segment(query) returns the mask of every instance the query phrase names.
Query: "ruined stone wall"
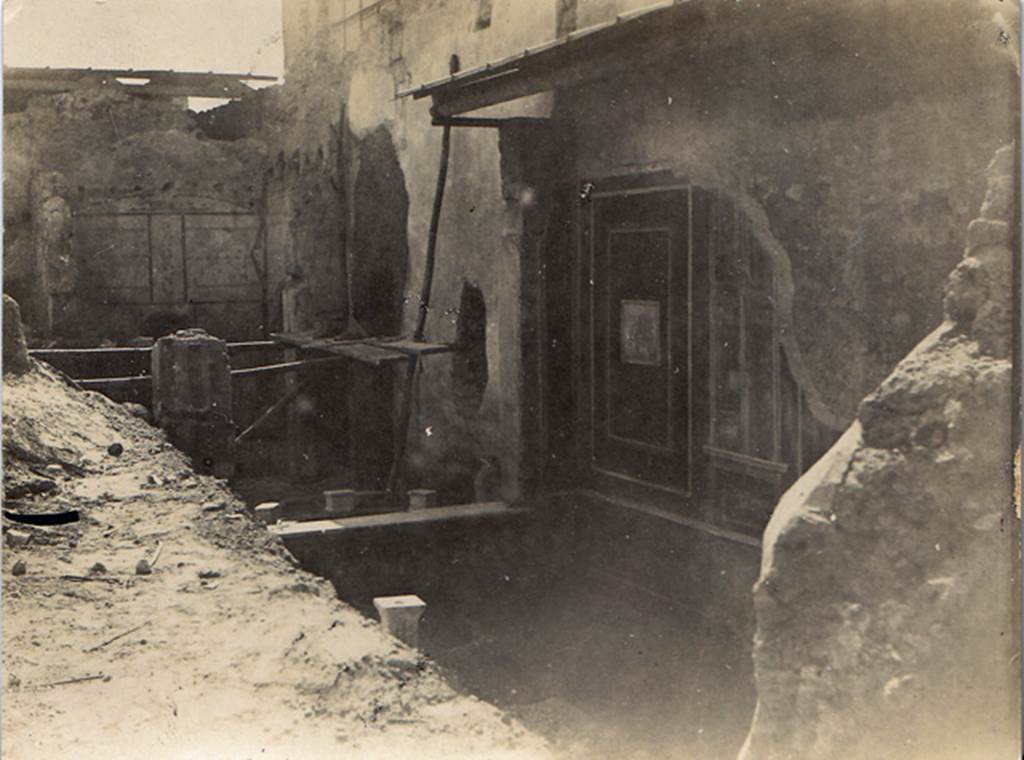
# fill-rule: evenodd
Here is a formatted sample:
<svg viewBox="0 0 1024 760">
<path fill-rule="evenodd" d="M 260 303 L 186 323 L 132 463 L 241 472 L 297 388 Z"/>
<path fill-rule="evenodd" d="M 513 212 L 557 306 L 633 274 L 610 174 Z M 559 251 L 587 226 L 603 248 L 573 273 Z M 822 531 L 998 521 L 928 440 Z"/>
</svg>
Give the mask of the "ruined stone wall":
<svg viewBox="0 0 1024 760">
<path fill-rule="evenodd" d="M 1014 150 L 1001 148 L 988 169 L 988 190 L 979 218 L 968 225 L 965 255 L 947 280 L 943 324 L 920 343 L 861 405 L 858 418 L 829 453 L 784 495 L 766 531 L 761 574 L 754 594 L 758 625 L 754 653 L 759 702 L 742 760 L 903 757 L 910 758 L 1012 758 L 1019 752 L 1020 613 L 1019 520 L 1011 501 L 1011 343 L 1013 331 L 1013 251 L 1018 251 Z"/>
<path fill-rule="evenodd" d="M 818 420 L 839 431 L 851 420 L 858 401 L 939 318 L 935 296 L 956 258 L 964 226 L 983 189 L 982 168 L 1013 130 L 1015 20 L 999 2 L 931 4 L 918 0 L 881 4 L 784 0 L 774 4 L 695 2 L 681 48 L 637 74 L 488 109 L 496 116 L 549 116 L 575 131 L 577 170 L 563 170 L 563 180 L 665 170 L 731 196 L 750 218 L 783 281 L 780 307 L 788 360 Z M 350 14 L 352 3 L 294 0 L 284 5 L 289 72 L 278 97 L 280 126 L 275 128 L 286 157 L 328 155 L 341 134 L 339 198 L 353 218 L 338 220 L 353 267 L 372 252 L 365 242 L 398 219 L 407 231 L 408 267 L 386 267 L 389 283 L 404 281 L 403 325 L 408 332 L 415 317 L 440 147 L 440 129 L 429 127 L 428 101 L 394 97 L 397 90 L 446 76 L 454 54 L 463 71 L 636 8 L 628 2 L 534 0 L 528 13 L 510 0 L 491 3 L 482 25 L 479 3 L 468 0 L 375 3 L 365 13 Z M 480 404 L 471 414 L 451 391 L 449 359 L 431 358 L 420 381 L 412 428 L 415 467 L 434 481 L 465 480 L 480 452 L 499 456 L 517 490 L 530 374 L 521 331 L 527 321 L 524 210 L 519 194 L 505 192 L 497 130 L 455 129 L 427 336 L 453 340 L 465 286 L 482 295 L 489 377 Z M 382 199 L 355 220 L 357 177 L 389 177 Z M 322 231 L 307 244 L 290 243 L 310 265 L 347 258 L 323 247 Z M 331 270 L 337 298 L 324 291 L 313 301 L 343 306 L 344 270 Z M 545 186 L 560 177 L 538 177 L 530 200 L 544 207 Z M 281 225 L 307 203 L 291 190 Z"/>
<path fill-rule="evenodd" d="M 851 420 L 859 401 L 942 316 L 938 306 L 943 280 L 958 258 L 964 229 L 984 190 L 983 170 L 994 149 L 1012 139 L 1018 102 L 1012 50 L 1017 21 L 1004 3 L 809 3 L 787 1 L 769 4 L 699 3 L 686 23 L 688 43 L 639 74 L 560 94 L 560 107 L 576 121 L 579 177 L 595 181 L 610 175 L 670 170 L 679 178 L 728 194 L 751 220 L 761 246 L 771 255 L 783 280 L 782 315 L 787 359 L 808 396 L 811 409 L 823 423 L 840 430 Z M 593 23 L 630 4 L 580 0 L 580 24 Z"/>
<path fill-rule="evenodd" d="M 72 216 L 102 208 L 115 215 L 122 212 L 227 209 L 259 215 L 265 164 L 263 148 L 255 142 L 217 143 L 203 139 L 181 101 L 131 96 L 115 83 L 65 93 L 32 97 L 26 110 L 4 115 L 4 193 L 12 203 L 5 211 L 7 246 L 4 270 L 6 285 L 22 304 L 26 323 L 37 334 L 95 343 L 138 335 L 146 309 L 114 305 L 109 296 L 110 272 L 102 251 L 92 255 L 74 241 Z"/>
<path fill-rule="evenodd" d="M 360 325 L 374 333 L 411 333 L 419 303 L 428 228 L 438 169 L 441 129 L 431 126 L 427 102 L 395 97 L 397 90 L 447 74 L 454 54 L 464 70 L 554 36 L 555 5 L 540 3 L 536 13 L 522 14 L 513 0 L 496 0 L 483 23 L 476 0 L 377 3 L 371 11 L 355 15 L 345 2 L 322 3 L 297 0 L 285 3 L 286 84 L 268 95 L 258 131 L 285 164 L 318 166 L 320 154 L 334 194 L 304 195 L 299 172 L 279 183 L 270 232 L 272 240 L 288 249 L 319 289 L 310 300 L 305 324 L 330 326 L 326 313 L 345 314 L 347 266 L 352 268 L 353 310 Z M 466 355 L 431 357 L 424 362 L 413 409 L 410 486 L 440 487 L 452 498 L 472 498 L 472 480 L 485 455 L 500 458 L 508 495 L 515 497 L 521 444 L 519 399 L 523 385 L 518 326 L 521 317 L 518 252 L 521 228 L 517 199 L 504 196 L 497 130 L 457 130 L 453 133 L 449 179 L 442 217 L 432 299 L 426 329 L 428 340 L 467 342 Z M 335 204 L 331 225 L 313 225 L 306 239 L 296 232 L 303 214 L 326 213 L 329 202 Z M 377 435 L 384 460 L 391 448 L 390 431 L 383 424 Z M 465 303 L 473 324 L 459 318 Z M 535 113 L 547 113 L 544 101 L 534 105 Z"/>
</svg>

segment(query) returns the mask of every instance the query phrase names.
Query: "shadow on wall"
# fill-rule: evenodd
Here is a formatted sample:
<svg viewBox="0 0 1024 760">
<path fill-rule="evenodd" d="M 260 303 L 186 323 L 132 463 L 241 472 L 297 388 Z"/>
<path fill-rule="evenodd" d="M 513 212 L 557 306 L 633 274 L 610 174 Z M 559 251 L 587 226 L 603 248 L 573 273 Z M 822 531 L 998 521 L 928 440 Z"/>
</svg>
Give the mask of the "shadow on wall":
<svg viewBox="0 0 1024 760">
<path fill-rule="evenodd" d="M 360 161 L 354 189 L 354 224 L 355 238 L 352 279 L 355 316 L 363 327 L 372 335 L 392 335 L 401 330 L 403 297 L 408 273 L 407 221 L 409 202 L 405 186 L 405 180 L 391 136 L 385 127 L 379 127 L 367 135 L 359 144 Z"/>
<path fill-rule="evenodd" d="M 403 300 L 408 273 L 407 223 L 409 202 L 404 177 L 390 133 L 384 127 L 378 127 L 358 142 L 359 165 L 352 198 L 354 215 L 354 242 L 351 259 L 351 279 L 354 316 L 362 328 L 372 336 L 397 335 L 402 330 Z M 349 381 L 353 396 L 351 402 L 361 409 L 353 421 L 360 450 L 355 453 L 359 481 L 362 487 L 380 490 L 385 485 L 393 456 L 394 375 L 377 369 L 354 367 Z"/>
<path fill-rule="evenodd" d="M 488 363 L 486 351 L 486 306 L 482 290 L 475 284 L 464 280 L 456 325 L 455 352 L 452 357 L 451 376 L 456 406 L 460 414 L 466 417 L 474 415 L 481 405 L 488 380 Z"/>
</svg>

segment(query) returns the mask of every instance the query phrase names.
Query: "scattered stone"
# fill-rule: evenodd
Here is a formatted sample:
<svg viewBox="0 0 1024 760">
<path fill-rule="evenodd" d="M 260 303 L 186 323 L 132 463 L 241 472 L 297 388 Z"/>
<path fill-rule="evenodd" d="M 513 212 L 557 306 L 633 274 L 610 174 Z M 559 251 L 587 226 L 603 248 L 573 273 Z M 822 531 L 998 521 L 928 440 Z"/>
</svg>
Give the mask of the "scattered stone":
<svg viewBox="0 0 1024 760">
<path fill-rule="evenodd" d="M 265 502 L 258 505 L 254 509 L 254 514 L 260 521 L 266 524 L 270 524 L 276 522 L 280 516 L 280 504 L 277 502 Z"/>
<path fill-rule="evenodd" d="M 54 480 L 40 478 L 13 484 L 9 486 L 5 487 L 5 497 L 9 499 L 19 499 L 31 495 L 50 493 L 58 489 L 58 485 Z"/>
<path fill-rule="evenodd" d="M 123 402 L 122 407 L 133 416 L 148 422 L 152 421 L 149 409 L 142 404 L 131 402 Z"/>
<path fill-rule="evenodd" d="M 124 449 L 121 443 L 116 442 L 107 447 L 107 451 L 111 456 L 118 457 L 123 453 Z"/>
<path fill-rule="evenodd" d="M 409 510 L 416 510 L 429 508 L 437 506 L 438 498 L 436 490 L 428 489 L 416 489 L 408 491 Z"/>
<path fill-rule="evenodd" d="M 220 571 L 209 569 L 205 569 L 198 572 L 198 577 L 201 579 L 209 579 L 222 577 Z"/>
<path fill-rule="evenodd" d="M 17 576 L 22 576 L 26 574 L 27 570 L 27 566 L 24 560 L 18 560 L 13 566 L 11 571 L 12 575 Z"/>
<path fill-rule="evenodd" d="M 151 575 L 153 571 L 152 567 L 148 561 L 144 558 L 137 562 L 135 570 L 136 575 Z"/>
<path fill-rule="evenodd" d="M 222 510 L 226 507 L 226 502 L 211 502 L 206 504 L 202 505 L 201 511 L 204 513 L 210 513 Z"/>
<path fill-rule="evenodd" d="M 96 562 L 90 567 L 89 572 L 90 575 L 104 575 L 108 573 L 106 566 L 101 562 Z"/>
<path fill-rule="evenodd" d="M 4 535 L 7 545 L 10 547 L 24 546 L 30 543 L 32 536 L 29 532 L 12 529 L 6 531 Z"/>
</svg>

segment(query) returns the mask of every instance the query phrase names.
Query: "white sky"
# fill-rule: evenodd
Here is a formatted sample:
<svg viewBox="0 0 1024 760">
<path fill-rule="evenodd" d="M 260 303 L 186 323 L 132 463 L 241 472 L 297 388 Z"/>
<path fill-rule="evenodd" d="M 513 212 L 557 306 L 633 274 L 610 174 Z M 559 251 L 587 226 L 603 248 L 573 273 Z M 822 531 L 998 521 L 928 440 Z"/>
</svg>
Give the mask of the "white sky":
<svg viewBox="0 0 1024 760">
<path fill-rule="evenodd" d="M 3 61 L 6 66 L 164 69 L 281 75 L 283 67 L 280 0 L 3 0 Z"/>
</svg>

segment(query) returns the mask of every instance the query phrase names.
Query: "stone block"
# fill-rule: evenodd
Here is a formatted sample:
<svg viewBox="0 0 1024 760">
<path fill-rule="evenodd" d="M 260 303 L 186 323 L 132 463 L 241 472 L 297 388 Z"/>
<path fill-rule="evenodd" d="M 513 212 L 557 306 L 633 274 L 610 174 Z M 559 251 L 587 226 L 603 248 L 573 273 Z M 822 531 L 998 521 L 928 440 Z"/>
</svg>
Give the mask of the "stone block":
<svg viewBox="0 0 1024 760">
<path fill-rule="evenodd" d="M 20 374 L 28 370 L 31 364 L 27 349 L 19 305 L 13 298 L 4 293 L 3 298 L 2 331 L 2 360 L 4 373 Z"/>
<path fill-rule="evenodd" d="M 331 515 L 349 515 L 399 511 L 403 508 L 388 502 L 386 491 L 359 491 L 351 489 L 324 491 L 324 511 Z"/>
<path fill-rule="evenodd" d="M 4 538 L 8 547 L 16 547 L 28 545 L 32 539 L 32 534 L 28 532 L 15 529 L 4 530 Z"/>
<path fill-rule="evenodd" d="M 438 502 L 436 490 L 428 489 L 414 489 L 407 492 L 409 507 L 410 510 L 415 510 L 436 507 Z"/>
<path fill-rule="evenodd" d="M 262 522 L 266 524 L 272 524 L 276 522 L 281 515 L 281 505 L 277 502 L 265 502 L 258 505 L 254 508 L 255 517 Z"/>
<path fill-rule="evenodd" d="M 169 440 L 177 447 L 192 457 L 195 467 L 201 472 L 229 478 L 234 472 L 234 423 L 232 419 L 232 383 L 226 343 L 200 330 L 182 330 L 158 340 L 152 349 L 152 411 L 157 424 L 167 431 Z"/>
<path fill-rule="evenodd" d="M 375 607 L 380 615 L 382 626 L 386 632 L 414 648 L 417 646 L 419 621 L 426 607 L 426 603 L 416 595 L 398 595 L 400 596 L 375 597 L 373 601 Z"/>
<path fill-rule="evenodd" d="M 323 492 L 325 504 L 325 512 L 334 515 L 350 515 L 356 512 L 358 505 L 358 492 L 353 489 L 337 489 Z"/>
<path fill-rule="evenodd" d="M 155 343 L 152 353 L 153 399 L 153 415 L 162 427 L 167 417 L 232 420 L 232 385 L 226 343 L 200 330 L 182 330 L 162 338 Z"/>
</svg>

